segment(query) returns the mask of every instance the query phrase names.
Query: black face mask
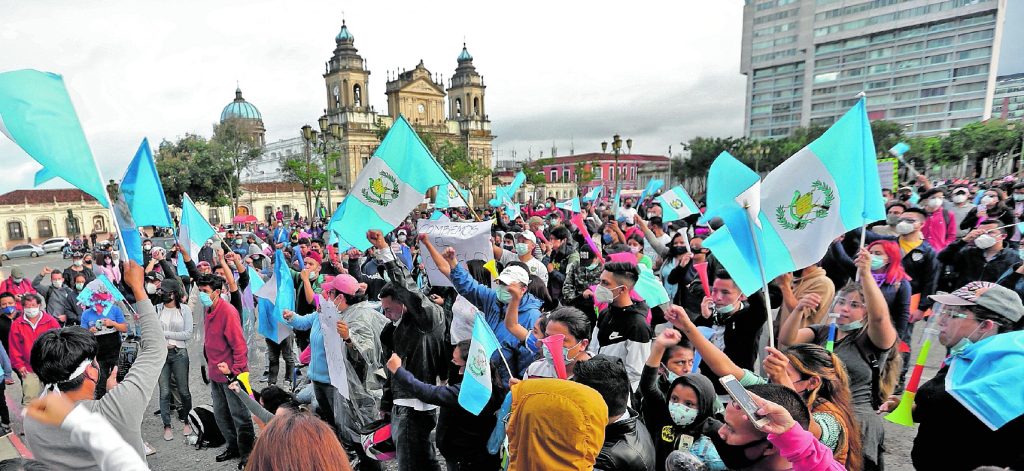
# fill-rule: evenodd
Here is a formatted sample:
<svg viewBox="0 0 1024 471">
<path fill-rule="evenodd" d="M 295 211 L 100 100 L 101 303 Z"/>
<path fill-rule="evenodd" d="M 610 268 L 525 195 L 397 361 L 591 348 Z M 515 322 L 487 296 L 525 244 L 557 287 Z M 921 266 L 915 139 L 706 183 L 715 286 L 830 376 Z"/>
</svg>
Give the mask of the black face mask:
<svg viewBox="0 0 1024 471">
<path fill-rule="evenodd" d="M 175 297 L 174 293 L 162 293 L 160 298 L 162 303 L 168 303 L 174 300 L 176 298 Z"/>
<path fill-rule="evenodd" d="M 900 194 L 898 197 L 899 200 L 903 201 L 907 201 L 909 200 L 911 195 L 905 194 Z"/>
<path fill-rule="evenodd" d="M 720 457 L 727 468 L 734 470 L 739 470 L 746 469 L 763 460 L 767 456 L 763 454 L 756 458 L 752 459 L 747 457 L 746 452 L 749 449 L 760 445 L 768 441 L 766 437 L 743 445 L 732 445 L 728 444 L 722 439 L 718 433 L 713 433 L 708 435 L 718 452 Z"/>
<path fill-rule="evenodd" d="M 673 246 L 671 247 L 670 248 L 670 256 L 674 257 L 677 256 L 687 253 L 687 251 L 686 247 L 678 246 Z"/>
</svg>

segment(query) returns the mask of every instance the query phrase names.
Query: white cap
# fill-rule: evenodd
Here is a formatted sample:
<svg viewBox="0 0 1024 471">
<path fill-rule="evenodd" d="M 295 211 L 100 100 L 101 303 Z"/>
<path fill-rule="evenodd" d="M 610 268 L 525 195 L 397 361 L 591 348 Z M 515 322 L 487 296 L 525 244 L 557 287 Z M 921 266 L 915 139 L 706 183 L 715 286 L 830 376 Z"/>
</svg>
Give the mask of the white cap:
<svg viewBox="0 0 1024 471">
<path fill-rule="evenodd" d="M 533 233 L 529 231 L 524 231 L 522 232 L 516 233 L 516 236 L 520 236 L 534 243 L 535 244 L 537 243 L 537 239 L 534 233 Z"/>
<path fill-rule="evenodd" d="M 518 266 L 508 266 L 499 275 L 498 280 L 507 285 L 514 282 L 519 283 L 525 286 L 529 284 L 529 275 L 526 270 Z"/>
</svg>

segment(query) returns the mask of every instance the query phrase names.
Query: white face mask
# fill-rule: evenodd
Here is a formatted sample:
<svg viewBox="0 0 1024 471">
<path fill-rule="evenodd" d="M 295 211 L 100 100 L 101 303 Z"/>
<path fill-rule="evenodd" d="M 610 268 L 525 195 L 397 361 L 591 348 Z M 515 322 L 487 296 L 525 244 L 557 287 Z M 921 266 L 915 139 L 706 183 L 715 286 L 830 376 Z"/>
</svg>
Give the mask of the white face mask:
<svg viewBox="0 0 1024 471">
<path fill-rule="evenodd" d="M 146 292 L 149 294 L 155 294 L 157 289 L 155 285 L 149 284 L 147 284 L 146 287 Z"/>
<path fill-rule="evenodd" d="M 926 206 L 931 209 L 935 209 L 939 208 L 942 204 L 942 199 L 940 198 L 929 198 L 925 203 Z"/>
<path fill-rule="evenodd" d="M 615 297 L 613 290 L 609 288 L 602 286 L 597 286 L 594 294 L 596 302 L 605 303 L 610 303 L 614 301 Z"/>
<path fill-rule="evenodd" d="M 967 195 L 961 194 L 957 194 L 952 196 L 951 200 L 955 203 L 959 204 L 964 203 L 967 199 Z"/>
<path fill-rule="evenodd" d="M 981 199 L 980 203 L 987 206 L 995 202 L 996 202 L 997 198 L 990 196 L 986 196 Z"/>
<path fill-rule="evenodd" d="M 985 250 L 992 247 L 996 244 L 997 240 L 993 237 L 987 234 L 983 234 L 979 236 L 974 240 L 975 246 L 983 250 Z"/>
<path fill-rule="evenodd" d="M 40 312 L 40 308 L 37 307 L 33 308 L 26 308 L 28 307 L 24 308 L 23 312 L 26 317 L 26 318 L 33 319 L 39 316 Z"/>
<path fill-rule="evenodd" d="M 898 223 L 895 229 L 896 232 L 901 235 L 906 235 L 915 232 L 914 224 L 904 221 Z"/>
</svg>

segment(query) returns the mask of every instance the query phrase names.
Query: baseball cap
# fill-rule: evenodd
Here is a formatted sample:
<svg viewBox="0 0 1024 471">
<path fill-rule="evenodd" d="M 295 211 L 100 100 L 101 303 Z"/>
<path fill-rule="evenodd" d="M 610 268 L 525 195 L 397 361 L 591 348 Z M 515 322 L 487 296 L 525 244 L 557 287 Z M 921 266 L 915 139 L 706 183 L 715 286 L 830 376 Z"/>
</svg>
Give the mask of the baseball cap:
<svg viewBox="0 0 1024 471">
<path fill-rule="evenodd" d="M 341 274 L 334 277 L 322 286 L 324 289 L 337 291 L 349 295 L 353 295 L 360 291 L 366 289 L 365 285 L 361 285 L 355 278 L 347 274 Z"/>
<path fill-rule="evenodd" d="M 537 242 L 536 236 L 531 232 L 529 231 L 524 231 L 516 234 L 516 236 L 525 238 L 526 239 L 536 244 Z"/>
<path fill-rule="evenodd" d="M 531 225 L 538 224 L 542 224 L 545 222 L 544 221 L 541 217 L 537 216 L 533 216 L 528 219 L 527 224 Z"/>
<path fill-rule="evenodd" d="M 929 296 L 933 301 L 952 306 L 980 306 L 1001 316 L 1013 323 L 1018 322 L 1024 315 L 1024 306 L 1019 295 L 1014 291 L 992 282 L 974 281 L 948 294 L 938 294 Z"/>
<path fill-rule="evenodd" d="M 529 275 L 526 270 L 518 266 L 508 266 L 499 275 L 498 280 L 507 285 L 513 283 L 519 283 L 523 285 L 529 285 Z"/>
<path fill-rule="evenodd" d="M 14 267 L 11 271 L 11 277 L 14 278 L 23 278 L 24 276 L 22 269 L 18 267 Z"/>
</svg>

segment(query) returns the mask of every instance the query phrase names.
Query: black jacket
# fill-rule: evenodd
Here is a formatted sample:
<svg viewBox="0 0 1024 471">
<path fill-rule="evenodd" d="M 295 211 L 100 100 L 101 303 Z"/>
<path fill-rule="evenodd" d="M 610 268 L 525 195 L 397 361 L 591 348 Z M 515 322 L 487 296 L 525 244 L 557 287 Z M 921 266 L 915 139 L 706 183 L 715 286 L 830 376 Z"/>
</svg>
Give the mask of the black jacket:
<svg viewBox="0 0 1024 471">
<path fill-rule="evenodd" d="M 39 294 L 43 296 L 46 304 L 46 311 L 59 320 L 59 315 L 66 315 L 66 321 L 61 325 L 79 325 L 79 320 L 81 316 L 82 310 L 76 301 L 78 294 L 73 288 L 65 284 L 61 288 L 57 289 L 50 285 L 42 285 L 42 275 L 37 275 L 33 281 L 33 286 Z"/>
<path fill-rule="evenodd" d="M 997 219 L 1001 225 L 1009 226 L 1016 223 L 1017 219 L 1012 210 L 1003 203 L 1000 203 L 986 213 L 986 219 Z M 963 230 L 974 230 L 978 224 L 977 206 L 968 212 L 960 223 L 959 228 Z M 1011 236 L 1013 229 L 1009 231 Z"/>
<path fill-rule="evenodd" d="M 1015 264 L 1021 262 L 1017 250 L 1005 247 L 990 260 L 986 259 L 984 250 L 968 244 L 961 239 L 947 246 L 938 256 L 939 261 L 945 264 L 952 265 L 959 276 L 954 286 L 958 288 L 963 286 L 972 281 L 984 281 L 995 282 Z"/>
<path fill-rule="evenodd" d="M 630 410 L 631 417 L 614 423 L 609 423 L 606 427 L 604 444 L 596 460 L 594 468 L 609 471 L 655 471 L 655 448 L 650 435 L 644 426 L 638 426 L 638 414 L 634 411 Z"/>
</svg>

